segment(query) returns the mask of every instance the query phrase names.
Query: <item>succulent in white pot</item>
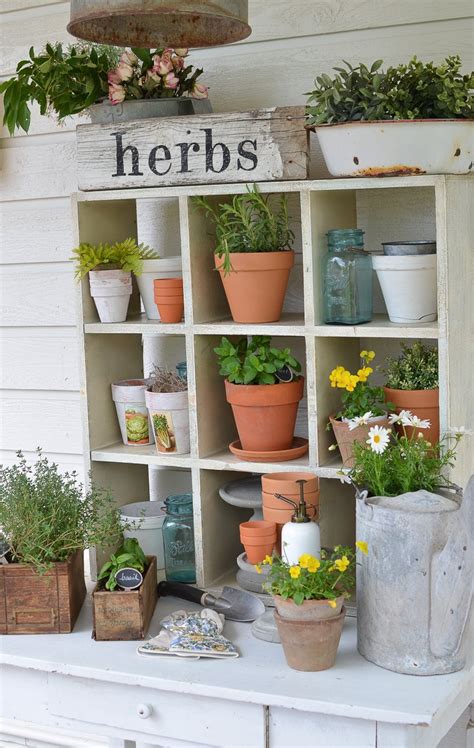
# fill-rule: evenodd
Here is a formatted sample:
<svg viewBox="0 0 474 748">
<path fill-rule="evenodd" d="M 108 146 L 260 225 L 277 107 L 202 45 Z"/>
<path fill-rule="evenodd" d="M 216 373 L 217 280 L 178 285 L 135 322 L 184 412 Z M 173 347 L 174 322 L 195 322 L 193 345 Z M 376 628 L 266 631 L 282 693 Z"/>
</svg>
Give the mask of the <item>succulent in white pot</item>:
<svg viewBox="0 0 474 748">
<path fill-rule="evenodd" d="M 307 126 L 316 131 L 328 170 L 334 176 L 389 176 L 426 174 L 463 174 L 472 171 L 474 158 L 474 73 L 461 73 L 461 58 L 452 55 L 438 65 L 432 62 L 424 63 L 414 57 L 407 63 L 382 70 L 383 60 L 376 60 L 370 68 L 362 63 L 354 67 L 348 63 L 334 69 L 337 73 L 332 77 L 324 73 L 316 78 L 314 90 L 309 93 L 307 108 Z"/>
</svg>

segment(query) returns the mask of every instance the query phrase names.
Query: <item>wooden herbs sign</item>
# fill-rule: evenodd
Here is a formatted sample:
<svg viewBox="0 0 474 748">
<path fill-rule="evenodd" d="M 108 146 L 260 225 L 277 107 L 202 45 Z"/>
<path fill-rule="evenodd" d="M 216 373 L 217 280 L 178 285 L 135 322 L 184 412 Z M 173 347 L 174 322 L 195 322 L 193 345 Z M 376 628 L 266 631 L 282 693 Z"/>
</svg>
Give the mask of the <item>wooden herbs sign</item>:
<svg viewBox="0 0 474 748">
<path fill-rule="evenodd" d="M 256 110 L 251 112 L 150 119 L 127 123 L 108 125 L 84 125 L 77 128 L 78 181 L 80 190 L 90 190 L 164 186 L 168 185 L 302 179 L 307 178 L 308 158 L 308 139 L 304 124 L 304 107 L 290 107 Z"/>
</svg>

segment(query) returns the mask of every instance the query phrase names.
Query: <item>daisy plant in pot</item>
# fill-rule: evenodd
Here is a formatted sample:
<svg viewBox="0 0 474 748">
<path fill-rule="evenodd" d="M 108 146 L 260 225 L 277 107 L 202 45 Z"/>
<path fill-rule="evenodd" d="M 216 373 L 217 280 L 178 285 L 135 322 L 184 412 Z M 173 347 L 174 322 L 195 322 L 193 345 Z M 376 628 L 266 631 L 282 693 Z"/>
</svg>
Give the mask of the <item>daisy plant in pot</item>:
<svg viewBox="0 0 474 748">
<path fill-rule="evenodd" d="M 275 618 L 288 665 L 293 669 L 315 671 L 330 668 L 334 663 L 345 617 L 344 599 L 349 597 L 355 585 L 355 551 L 349 547 L 336 546 L 332 552 L 321 550 L 321 560 L 306 553 L 300 556 L 297 564 L 290 564 L 278 555 L 266 556 L 262 563 L 270 568 L 264 587 L 274 600 L 276 609 Z M 356 543 L 363 553 L 369 552 L 366 543 Z M 257 563 L 256 570 L 261 574 L 262 566 Z"/>
<path fill-rule="evenodd" d="M 329 376 L 330 386 L 341 390 L 342 407 L 336 414 L 330 415 L 328 427 L 333 429 L 337 444 L 329 449 L 339 448 L 344 466 L 351 467 L 354 461 L 353 450 L 354 443 L 358 441 L 365 441 L 371 424 L 388 425 L 387 416 L 387 409 L 391 407 L 390 403 L 385 403 L 385 395 L 382 387 L 374 386 L 369 383 L 369 379 L 374 371 L 371 365 L 375 357 L 375 351 L 362 350 L 360 354 L 361 365 L 356 373 L 352 373 L 344 367 L 340 365 L 334 368 Z"/>
<path fill-rule="evenodd" d="M 237 454 L 244 452 L 258 454 L 289 450 L 295 447 L 294 434 L 298 405 L 303 396 L 304 378 L 301 374 L 301 365 L 292 354 L 289 348 L 280 349 L 272 346 L 270 336 L 253 336 L 242 338 L 235 342 L 223 337 L 219 346 L 214 349 L 219 361 L 219 373 L 225 377 L 226 399 L 231 405 L 241 444 L 233 442 L 230 447 Z M 253 459 L 248 454 L 246 459 Z M 308 450 L 306 442 L 304 451 Z"/>
<path fill-rule="evenodd" d="M 216 234 L 214 251 L 215 267 L 220 275 L 233 320 L 242 323 L 257 323 L 274 322 L 280 319 L 289 278 L 295 257 L 292 247 L 295 236 L 290 227 L 286 194 L 277 198 L 260 194 L 259 187 L 255 183 L 246 193 L 234 196 L 231 202 L 214 205 L 206 198 L 199 196 L 193 198 L 194 205 L 205 212 L 206 217 L 215 226 Z"/>
</svg>

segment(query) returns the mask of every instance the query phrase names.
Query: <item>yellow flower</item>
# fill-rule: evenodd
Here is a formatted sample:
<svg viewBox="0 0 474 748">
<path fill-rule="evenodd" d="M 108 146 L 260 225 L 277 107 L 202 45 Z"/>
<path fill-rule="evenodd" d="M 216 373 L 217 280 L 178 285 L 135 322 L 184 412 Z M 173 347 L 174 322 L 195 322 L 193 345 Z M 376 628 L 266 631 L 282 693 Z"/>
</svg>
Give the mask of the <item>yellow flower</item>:
<svg viewBox="0 0 474 748">
<path fill-rule="evenodd" d="M 360 357 L 364 359 L 365 358 L 368 356 L 368 351 L 364 350 L 363 349 L 360 353 Z"/>
<path fill-rule="evenodd" d="M 337 602 L 334 600 L 328 600 L 328 605 L 332 608 L 336 608 L 337 606 Z"/>
<path fill-rule="evenodd" d="M 300 576 L 301 570 L 299 566 L 291 566 L 289 572 L 292 579 L 296 579 Z"/>
<path fill-rule="evenodd" d="M 345 555 L 340 559 L 336 559 L 334 563 L 335 568 L 339 571 L 341 572 L 345 572 L 350 563 L 349 559 Z"/>
<path fill-rule="evenodd" d="M 368 546 L 367 542 L 363 541 L 356 541 L 355 545 L 360 551 L 366 555 L 368 555 Z"/>
<path fill-rule="evenodd" d="M 374 359 L 376 354 L 375 353 L 374 351 L 368 351 L 367 353 L 367 357 L 369 361 L 373 360 Z"/>
<path fill-rule="evenodd" d="M 320 566 L 320 561 L 316 558 L 312 558 L 308 564 L 307 568 L 310 573 L 316 573 Z"/>
<path fill-rule="evenodd" d="M 261 574 L 262 573 L 262 569 L 260 565 L 256 563 L 255 568 L 258 574 Z"/>
<path fill-rule="evenodd" d="M 314 560 L 312 556 L 310 554 L 306 553 L 300 556 L 298 561 L 301 568 L 306 569 L 311 561 Z"/>
<path fill-rule="evenodd" d="M 268 555 L 266 555 L 263 561 L 263 564 L 272 565 L 273 561 L 273 557 Z"/>
<path fill-rule="evenodd" d="M 356 375 L 350 375 L 349 373 L 349 377 L 347 381 L 345 389 L 349 392 L 350 392 L 354 391 L 355 387 L 359 381 L 360 381 L 358 376 Z"/>
</svg>

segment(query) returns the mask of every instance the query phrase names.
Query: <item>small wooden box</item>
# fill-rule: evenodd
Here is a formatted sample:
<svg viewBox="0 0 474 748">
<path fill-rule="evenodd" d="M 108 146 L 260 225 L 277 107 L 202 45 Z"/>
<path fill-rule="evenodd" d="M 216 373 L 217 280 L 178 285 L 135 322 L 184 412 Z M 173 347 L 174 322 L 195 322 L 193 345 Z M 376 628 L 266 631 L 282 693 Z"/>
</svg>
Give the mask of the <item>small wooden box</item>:
<svg viewBox="0 0 474 748">
<path fill-rule="evenodd" d="M 52 568 L 42 575 L 38 574 L 30 565 L 17 563 L 0 566 L 0 634 L 11 634 L 70 633 L 73 629 L 86 594 L 84 575 L 83 552 L 79 551 L 63 562 L 56 562 Z"/>
<path fill-rule="evenodd" d="M 116 640 L 133 640 L 144 639 L 152 617 L 157 600 L 157 565 L 155 556 L 147 556 L 148 564 L 141 587 L 135 590 L 125 591 L 105 591 L 102 584 L 98 584 L 92 593 L 93 607 L 93 638 L 99 641 Z"/>
</svg>

